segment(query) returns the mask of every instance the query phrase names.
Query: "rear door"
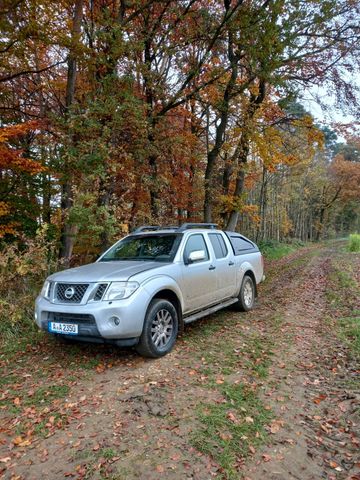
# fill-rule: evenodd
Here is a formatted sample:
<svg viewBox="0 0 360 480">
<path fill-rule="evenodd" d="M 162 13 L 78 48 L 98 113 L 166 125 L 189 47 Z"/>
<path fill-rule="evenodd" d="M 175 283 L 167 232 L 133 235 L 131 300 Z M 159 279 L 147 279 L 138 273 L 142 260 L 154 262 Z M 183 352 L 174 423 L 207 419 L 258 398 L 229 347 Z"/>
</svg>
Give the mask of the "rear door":
<svg viewBox="0 0 360 480">
<path fill-rule="evenodd" d="M 217 300 L 221 301 L 235 295 L 238 288 L 236 284 L 236 266 L 234 261 L 232 252 L 230 250 L 230 246 L 228 247 L 223 237 L 220 233 L 209 233 L 208 235 L 211 243 L 215 258 L 217 282 Z"/>
<path fill-rule="evenodd" d="M 184 262 L 182 265 L 182 290 L 184 293 L 185 308 L 183 313 L 188 313 L 202 308 L 215 303 L 217 299 L 217 281 L 216 270 L 213 258 L 210 254 L 208 246 L 206 242 L 205 237 L 202 233 L 194 233 L 187 238 L 183 251 L 183 256 Z M 186 265 L 186 260 L 191 252 L 201 250 L 205 251 L 205 259 L 194 262 Z"/>
</svg>

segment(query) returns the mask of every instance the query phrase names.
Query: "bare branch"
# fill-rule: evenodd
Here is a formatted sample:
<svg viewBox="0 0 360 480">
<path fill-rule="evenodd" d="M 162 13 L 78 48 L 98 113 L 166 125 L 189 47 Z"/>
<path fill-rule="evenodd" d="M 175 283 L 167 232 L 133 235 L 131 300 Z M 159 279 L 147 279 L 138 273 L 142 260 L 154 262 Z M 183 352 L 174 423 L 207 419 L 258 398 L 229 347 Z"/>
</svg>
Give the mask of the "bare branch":
<svg viewBox="0 0 360 480">
<path fill-rule="evenodd" d="M 49 70 L 59 65 L 66 63 L 67 60 L 61 60 L 63 61 L 56 62 L 56 63 L 44 68 L 36 70 L 27 70 L 8 75 L 6 76 L 0 77 L 0 82 L 4 82 L 12 80 L 20 76 L 32 74 L 36 74 L 44 72 Z"/>
</svg>

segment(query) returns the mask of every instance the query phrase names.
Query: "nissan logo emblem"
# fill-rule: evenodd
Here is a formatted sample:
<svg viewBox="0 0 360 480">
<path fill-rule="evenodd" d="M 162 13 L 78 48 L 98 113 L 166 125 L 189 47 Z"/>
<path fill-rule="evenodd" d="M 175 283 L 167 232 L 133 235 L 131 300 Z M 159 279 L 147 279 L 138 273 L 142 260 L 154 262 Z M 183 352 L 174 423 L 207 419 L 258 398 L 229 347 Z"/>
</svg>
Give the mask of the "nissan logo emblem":
<svg viewBox="0 0 360 480">
<path fill-rule="evenodd" d="M 75 292 L 75 289 L 72 287 L 68 287 L 65 291 L 64 296 L 65 294 L 66 299 L 70 299 L 74 296 Z"/>
</svg>

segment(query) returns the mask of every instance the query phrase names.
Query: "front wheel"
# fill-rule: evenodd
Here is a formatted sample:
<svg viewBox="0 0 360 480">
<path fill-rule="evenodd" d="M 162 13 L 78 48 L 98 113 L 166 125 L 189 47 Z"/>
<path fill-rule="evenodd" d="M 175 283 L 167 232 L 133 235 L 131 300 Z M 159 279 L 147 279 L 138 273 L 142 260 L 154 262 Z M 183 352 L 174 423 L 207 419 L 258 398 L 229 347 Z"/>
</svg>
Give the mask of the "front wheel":
<svg viewBox="0 0 360 480">
<path fill-rule="evenodd" d="M 255 285 L 253 279 L 248 275 L 244 275 L 240 290 L 238 297 L 238 302 L 234 304 L 236 308 L 241 311 L 248 311 L 252 309 L 254 305 L 255 299 Z"/>
<path fill-rule="evenodd" d="M 173 304 L 167 300 L 161 299 L 154 299 L 150 304 L 145 317 L 143 329 L 138 345 L 136 347 L 137 352 L 143 356 L 153 358 L 158 358 L 165 355 L 173 348 L 178 332 L 178 314 Z"/>
</svg>

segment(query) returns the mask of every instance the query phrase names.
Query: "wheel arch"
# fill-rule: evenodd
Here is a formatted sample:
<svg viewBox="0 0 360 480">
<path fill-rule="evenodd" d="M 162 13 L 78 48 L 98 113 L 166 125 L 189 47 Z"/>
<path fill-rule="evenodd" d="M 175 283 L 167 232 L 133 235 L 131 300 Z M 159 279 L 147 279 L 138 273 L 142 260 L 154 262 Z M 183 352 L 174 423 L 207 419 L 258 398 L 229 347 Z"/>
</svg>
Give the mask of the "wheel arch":
<svg viewBox="0 0 360 480">
<path fill-rule="evenodd" d="M 152 297 L 151 301 L 155 299 L 163 299 L 167 300 L 173 304 L 177 312 L 179 324 L 179 334 L 183 333 L 184 328 L 184 324 L 182 314 L 182 308 L 180 300 L 178 296 L 173 290 L 166 288 L 160 290 Z"/>
<path fill-rule="evenodd" d="M 258 295 L 258 291 L 257 286 L 256 279 L 255 275 L 253 271 L 249 269 L 247 269 L 244 274 L 243 279 L 246 275 L 250 277 L 253 281 L 255 289 L 255 297 L 259 296 Z"/>
</svg>

